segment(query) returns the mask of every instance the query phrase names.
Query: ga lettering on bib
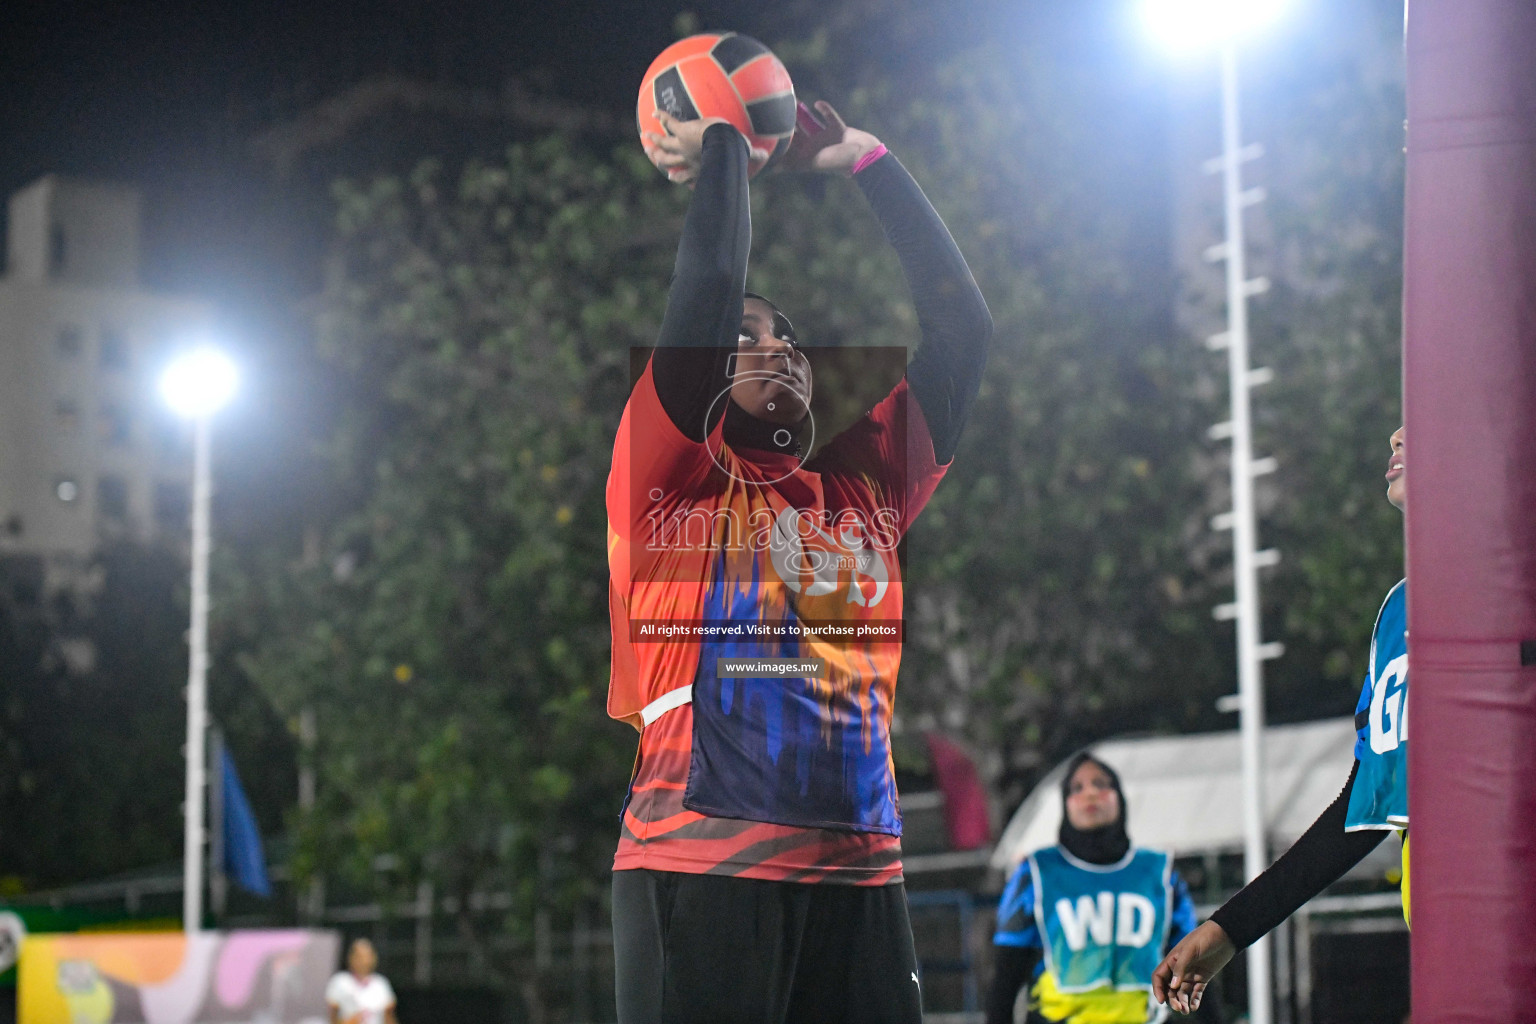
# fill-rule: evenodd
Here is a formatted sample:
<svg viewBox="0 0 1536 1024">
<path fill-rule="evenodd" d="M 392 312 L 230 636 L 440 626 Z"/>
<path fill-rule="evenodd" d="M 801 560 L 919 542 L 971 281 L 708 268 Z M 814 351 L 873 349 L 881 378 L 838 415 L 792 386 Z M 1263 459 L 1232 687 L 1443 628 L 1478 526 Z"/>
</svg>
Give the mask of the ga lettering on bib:
<svg viewBox="0 0 1536 1024">
<path fill-rule="evenodd" d="M 1378 615 L 1372 638 L 1368 670 L 1356 711 L 1357 736 L 1354 753 L 1360 765 L 1351 790 L 1345 825 L 1347 831 L 1405 828 L 1408 824 L 1407 761 L 1408 716 L 1407 581 L 1401 581 L 1389 592 Z"/>
</svg>

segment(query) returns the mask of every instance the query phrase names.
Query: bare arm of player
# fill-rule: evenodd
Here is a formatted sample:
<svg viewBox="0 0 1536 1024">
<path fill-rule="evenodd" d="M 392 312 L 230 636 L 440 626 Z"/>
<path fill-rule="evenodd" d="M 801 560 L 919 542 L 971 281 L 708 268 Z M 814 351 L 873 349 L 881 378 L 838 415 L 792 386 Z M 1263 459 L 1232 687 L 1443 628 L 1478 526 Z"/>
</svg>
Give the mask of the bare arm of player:
<svg viewBox="0 0 1536 1024">
<path fill-rule="evenodd" d="M 1235 956 L 1236 948 L 1220 925 L 1207 920 L 1174 947 L 1154 971 L 1152 982 L 1154 998 L 1183 1014 L 1191 1013 L 1199 1007 L 1205 990 L 1210 981 Z"/>
</svg>

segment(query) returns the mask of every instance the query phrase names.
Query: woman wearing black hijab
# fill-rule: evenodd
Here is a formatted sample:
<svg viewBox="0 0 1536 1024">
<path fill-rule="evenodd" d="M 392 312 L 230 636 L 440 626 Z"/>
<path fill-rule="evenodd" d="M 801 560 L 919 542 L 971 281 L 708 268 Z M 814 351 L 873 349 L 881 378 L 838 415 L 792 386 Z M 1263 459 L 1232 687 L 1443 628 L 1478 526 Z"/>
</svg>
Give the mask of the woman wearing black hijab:
<svg viewBox="0 0 1536 1024">
<path fill-rule="evenodd" d="M 1196 926 L 1195 909 L 1186 885 L 1174 870 L 1170 853 L 1132 847 L 1126 829 L 1126 806 L 1117 773 L 1085 751 L 1069 761 L 1062 783 L 1064 812 L 1057 845 L 1031 853 L 1010 877 L 999 907 L 995 946 L 996 973 L 988 1001 L 987 1024 L 1012 1024 L 1018 990 L 1029 984 L 1028 1024 L 1145 1024 L 1162 1019 L 1165 1010 L 1150 999 L 1152 973 L 1167 950 Z"/>
</svg>

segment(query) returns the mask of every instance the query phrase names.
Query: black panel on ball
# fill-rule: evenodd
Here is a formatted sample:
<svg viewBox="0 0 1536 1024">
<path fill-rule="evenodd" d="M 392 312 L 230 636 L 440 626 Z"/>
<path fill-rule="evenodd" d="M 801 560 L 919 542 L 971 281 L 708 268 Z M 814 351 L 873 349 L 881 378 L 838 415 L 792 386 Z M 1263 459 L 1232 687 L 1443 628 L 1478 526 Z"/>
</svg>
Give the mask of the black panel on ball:
<svg viewBox="0 0 1536 1024">
<path fill-rule="evenodd" d="M 699 115 L 681 75 L 676 67 L 671 67 L 654 78 L 653 87 L 656 107 L 679 120 L 696 120 Z"/>
<path fill-rule="evenodd" d="M 754 134 L 765 135 L 780 135 L 791 132 L 795 128 L 797 107 L 793 93 L 784 93 L 747 104 L 747 111 Z"/>
<path fill-rule="evenodd" d="M 711 49 L 711 54 L 728 76 L 740 67 L 756 57 L 769 52 L 768 48 L 751 37 L 732 33 L 722 37 Z"/>
</svg>

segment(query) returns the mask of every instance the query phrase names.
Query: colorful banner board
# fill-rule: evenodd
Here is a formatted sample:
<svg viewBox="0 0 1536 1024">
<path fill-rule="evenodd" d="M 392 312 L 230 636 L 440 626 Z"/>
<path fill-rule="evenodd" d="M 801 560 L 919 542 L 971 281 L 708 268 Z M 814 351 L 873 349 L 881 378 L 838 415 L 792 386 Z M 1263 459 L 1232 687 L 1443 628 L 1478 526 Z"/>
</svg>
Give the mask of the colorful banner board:
<svg viewBox="0 0 1536 1024">
<path fill-rule="evenodd" d="M 129 914 L 124 911 L 99 911 L 67 906 L 55 909 L 50 907 L 0 905 L 0 990 L 14 989 L 16 985 L 16 965 L 22 942 L 28 934 L 40 933 L 93 932 L 145 932 L 180 931 L 181 925 L 178 917 L 153 917 Z"/>
<path fill-rule="evenodd" d="M 335 932 L 297 929 L 194 933 L 30 934 L 22 944 L 19 968 L 17 1024 L 284 1024 L 323 1024 L 329 1019 L 323 991 L 339 960 L 340 937 Z"/>
</svg>

